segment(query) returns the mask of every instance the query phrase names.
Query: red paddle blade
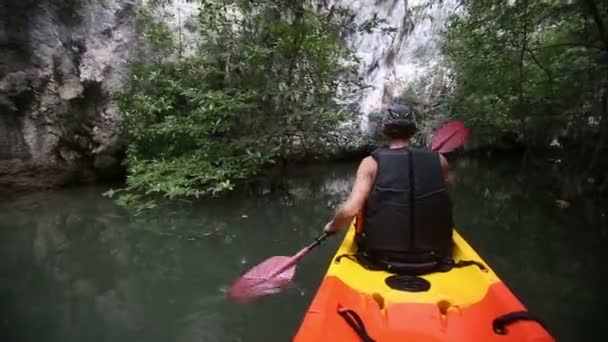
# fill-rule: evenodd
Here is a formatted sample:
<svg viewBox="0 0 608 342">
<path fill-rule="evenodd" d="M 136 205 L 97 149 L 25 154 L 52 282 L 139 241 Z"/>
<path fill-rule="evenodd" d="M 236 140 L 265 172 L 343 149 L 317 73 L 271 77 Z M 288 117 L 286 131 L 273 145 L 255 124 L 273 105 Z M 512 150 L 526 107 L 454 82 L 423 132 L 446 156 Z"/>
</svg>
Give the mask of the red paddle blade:
<svg viewBox="0 0 608 342">
<path fill-rule="evenodd" d="M 285 287 L 289 285 L 295 274 L 295 266 L 294 257 L 280 256 L 274 256 L 257 265 L 242 276 L 232 285 L 227 294 L 230 299 L 237 302 L 246 302 L 259 297 L 280 292 Z"/>
<path fill-rule="evenodd" d="M 437 130 L 434 135 L 431 148 L 436 151 L 442 153 L 448 153 L 463 145 L 468 139 L 470 134 L 469 129 L 465 127 L 463 122 L 459 121 L 451 121 L 446 124 Z"/>
</svg>

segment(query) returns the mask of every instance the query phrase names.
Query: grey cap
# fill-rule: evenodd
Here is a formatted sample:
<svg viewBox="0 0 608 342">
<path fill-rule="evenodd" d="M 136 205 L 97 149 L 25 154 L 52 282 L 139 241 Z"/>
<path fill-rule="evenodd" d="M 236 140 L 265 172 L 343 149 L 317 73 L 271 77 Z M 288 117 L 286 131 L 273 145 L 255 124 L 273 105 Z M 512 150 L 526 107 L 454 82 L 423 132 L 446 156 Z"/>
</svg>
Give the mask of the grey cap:
<svg viewBox="0 0 608 342">
<path fill-rule="evenodd" d="M 413 107 L 403 104 L 395 104 L 386 109 L 382 118 L 383 134 L 390 139 L 395 139 L 399 138 L 404 139 L 409 139 L 417 131 L 416 122 L 416 115 Z"/>
<path fill-rule="evenodd" d="M 390 122 L 404 120 L 408 120 L 415 124 L 416 120 L 415 110 L 410 106 L 403 104 L 397 104 L 390 106 L 387 110 L 387 114 L 384 122 Z"/>
</svg>

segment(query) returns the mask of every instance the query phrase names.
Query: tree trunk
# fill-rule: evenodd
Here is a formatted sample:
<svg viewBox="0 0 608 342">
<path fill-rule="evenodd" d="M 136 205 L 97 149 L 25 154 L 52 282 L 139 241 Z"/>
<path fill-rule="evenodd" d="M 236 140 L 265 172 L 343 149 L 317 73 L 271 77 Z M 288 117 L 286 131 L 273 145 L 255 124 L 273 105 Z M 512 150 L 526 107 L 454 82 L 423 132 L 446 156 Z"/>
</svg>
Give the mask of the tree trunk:
<svg viewBox="0 0 608 342">
<path fill-rule="evenodd" d="M 582 0 L 584 9 L 584 12 L 588 12 L 595 24 L 597 28 L 600 38 L 604 45 L 604 47 L 608 52 L 608 33 L 604 24 L 602 17 L 596 4 L 594 0 Z"/>
</svg>

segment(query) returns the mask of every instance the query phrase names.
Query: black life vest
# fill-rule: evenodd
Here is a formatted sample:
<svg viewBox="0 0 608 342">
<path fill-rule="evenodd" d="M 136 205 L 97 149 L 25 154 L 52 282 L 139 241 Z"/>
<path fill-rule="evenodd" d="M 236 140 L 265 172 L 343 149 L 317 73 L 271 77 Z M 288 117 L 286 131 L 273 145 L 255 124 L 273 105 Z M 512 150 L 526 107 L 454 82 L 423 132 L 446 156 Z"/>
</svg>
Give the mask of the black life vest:
<svg viewBox="0 0 608 342">
<path fill-rule="evenodd" d="M 453 220 L 451 200 L 444 181 L 439 155 L 432 150 L 410 147 L 396 149 L 380 148 L 375 150 L 372 155 L 378 165 L 376 179 L 362 214 L 362 226 L 357 229 L 356 242 L 362 258 L 388 263 L 392 261 L 405 263 L 405 270 L 410 263 L 419 265 L 430 262 L 428 268 L 434 268 L 438 261 L 451 257 Z"/>
</svg>

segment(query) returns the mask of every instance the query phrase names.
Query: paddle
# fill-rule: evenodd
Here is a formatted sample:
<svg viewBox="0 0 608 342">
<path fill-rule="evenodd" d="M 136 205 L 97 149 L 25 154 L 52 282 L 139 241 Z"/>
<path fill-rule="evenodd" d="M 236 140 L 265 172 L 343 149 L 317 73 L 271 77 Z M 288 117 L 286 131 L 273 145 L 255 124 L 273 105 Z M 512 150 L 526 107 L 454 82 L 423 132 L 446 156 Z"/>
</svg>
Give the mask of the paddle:
<svg viewBox="0 0 608 342">
<path fill-rule="evenodd" d="M 463 122 L 459 121 L 450 121 L 435 131 L 431 145 L 431 149 L 440 153 L 447 153 L 451 152 L 464 144 L 464 143 L 469 137 L 469 130 L 465 127 Z"/>
<path fill-rule="evenodd" d="M 237 302 L 246 302 L 258 297 L 278 292 L 294 278 L 296 265 L 301 259 L 332 234 L 323 233 L 312 241 L 309 245 L 305 247 L 293 256 L 274 256 L 267 259 L 251 269 L 234 282 L 227 293 L 227 297 Z M 441 153 L 449 153 L 462 145 L 469 138 L 469 132 L 462 122 L 456 121 L 452 121 L 447 123 L 436 131 L 433 137 L 431 149 Z"/>
<path fill-rule="evenodd" d="M 282 287 L 290 282 L 295 274 L 296 263 L 333 233 L 324 233 L 315 238 L 311 243 L 292 256 L 274 256 L 267 259 L 254 267 L 238 279 L 231 287 L 227 294 L 229 298 L 237 302 L 246 302 L 257 297 L 274 293 L 279 292 Z"/>
</svg>

